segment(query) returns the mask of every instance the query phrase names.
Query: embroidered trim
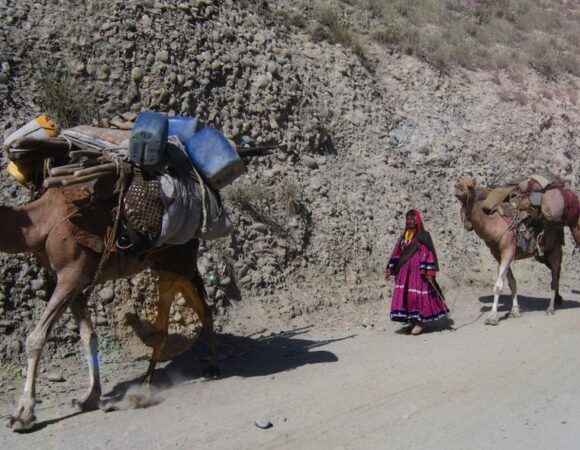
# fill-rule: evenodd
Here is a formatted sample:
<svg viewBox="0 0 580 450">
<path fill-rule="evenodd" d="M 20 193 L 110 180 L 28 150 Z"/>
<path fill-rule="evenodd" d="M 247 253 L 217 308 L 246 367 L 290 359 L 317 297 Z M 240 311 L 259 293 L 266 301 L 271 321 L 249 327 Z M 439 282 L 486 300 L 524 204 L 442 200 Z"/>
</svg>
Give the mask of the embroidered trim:
<svg viewBox="0 0 580 450">
<path fill-rule="evenodd" d="M 446 307 L 445 311 L 442 311 L 429 316 L 425 316 L 417 311 L 413 311 L 409 312 L 397 310 L 390 312 L 391 320 L 399 322 L 404 322 L 417 319 L 423 322 L 426 322 L 436 320 L 446 316 L 449 314 L 449 310 Z"/>
</svg>

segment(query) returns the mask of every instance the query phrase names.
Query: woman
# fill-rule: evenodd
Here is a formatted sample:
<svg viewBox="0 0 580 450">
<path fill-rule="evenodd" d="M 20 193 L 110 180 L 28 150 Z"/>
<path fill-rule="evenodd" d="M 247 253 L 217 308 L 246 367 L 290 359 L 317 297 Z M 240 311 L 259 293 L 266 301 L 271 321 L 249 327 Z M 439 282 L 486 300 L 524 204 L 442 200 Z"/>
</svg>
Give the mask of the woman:
<svg viewBox="0 0 580 450">
<path fill-rule="evenodd" d="M 386 279 L 391 275 L 395 275 L 395 285 L 392 297 L 390 317 L 393 321 L 408 322 L 412 324 L 411 334 L 418 335 L 422 333 L 425 327 L 425 322 L 435 320 L 448 315 L 449 311 L 445 303 L 440 289 L 435 280 L 435 273 L 439 270 L 434 246 L 429 233 L 423 229 L 422 219 L 417 209 L 412 209 L 406 213 L 406 227 L 396 244 L 386 269 Z"/>
</svg>

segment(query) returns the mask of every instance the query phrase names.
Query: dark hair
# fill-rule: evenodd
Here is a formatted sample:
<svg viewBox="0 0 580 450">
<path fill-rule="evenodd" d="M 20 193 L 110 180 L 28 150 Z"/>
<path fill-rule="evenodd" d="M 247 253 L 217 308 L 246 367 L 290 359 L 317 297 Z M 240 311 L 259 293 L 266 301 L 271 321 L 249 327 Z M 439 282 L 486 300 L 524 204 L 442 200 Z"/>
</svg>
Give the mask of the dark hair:
<svg viewBox="0 0 580 450">
<path fill-rule="evenodd" d="M 406 215 L 405 216 L 405 217 L 409 217 L 411 216 L 416 217 L 416 215 L 415 211 L 411 209 L 412 210 L 407 211 Z"/>
</svg>

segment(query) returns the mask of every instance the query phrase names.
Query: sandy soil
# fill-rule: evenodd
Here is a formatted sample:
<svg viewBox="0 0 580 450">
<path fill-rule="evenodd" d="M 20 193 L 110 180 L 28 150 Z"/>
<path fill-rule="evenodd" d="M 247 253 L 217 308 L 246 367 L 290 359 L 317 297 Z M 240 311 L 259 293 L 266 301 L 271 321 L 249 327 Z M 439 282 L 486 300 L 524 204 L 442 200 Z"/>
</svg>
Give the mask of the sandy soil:
<svg viewBox="0 0 580 450">
<path fill-rule="evenodd" d="M 399 325 L 389 322 L 380 305 L 371 317 L 373 327 L 362 327 L 363 318 L 334 328 L 303 328 L 266 336 L 220 335 L 221 348 L 228 348 L 232 355 L 221 362 L 223 377 L 207 381 L 199 376 L 204 364 L 200 350 L 170 363 L 158 371 L 156 403 L 147 408 L 110 412 L 76 413 L 68 402 L 83 390 L 84 379 L 71 377 L 72 389 L 45 395 L 37 410 L 38 430 L 21 436 L 3 428 L 0 432 L 0 448 L 202 448 L 206 449 L 305 448 L 510 448 L 576 448 L 580 433 L 580 384 L 576 381 L 580 365 L 577 348 L 580 337 L 580 291 L 563 292 L 565 301 L 554 316 L 544 315 L 548 302 L 544 293 L 536 295 L 524 292 L 520 298 L 523 314 L 520 319 L 508 319 L 509 297 L 502 297 L 500 326 L 484 326 L 484 317 L 491 305 L 491 296 L 477 290 L 449 292 L 448 299 L 455 309 L 452 319 L 417 337 L 401 334 Z M 121 367 L 104 366 L 105 392 L 110 399 L 119 399 L 146 366 L 141 362 Z M 272 428 L 260 429 L 253 423 L 262 417 L 271 420 Z M 13 406 L 2 403 L 3 414 Z"/>
</svg>

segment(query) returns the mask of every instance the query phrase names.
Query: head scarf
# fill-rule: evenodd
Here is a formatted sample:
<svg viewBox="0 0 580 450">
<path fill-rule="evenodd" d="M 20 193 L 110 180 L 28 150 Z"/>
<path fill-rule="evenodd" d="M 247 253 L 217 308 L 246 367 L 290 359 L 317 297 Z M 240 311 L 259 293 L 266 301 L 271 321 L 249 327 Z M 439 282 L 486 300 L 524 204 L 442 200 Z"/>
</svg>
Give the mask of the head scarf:
<svg viewBox="0 0 580 450">
<path fill-rule="evenodd" d="M 416 225 L 414 236 L 417 240 L 404 248 L 397 264 L 397 268 L 401 266 L 411 257 L 414 252 L 418 250 L 420 243 L 428 247 L 433 252 L 435 259 L 435 266 L 437 271 L 439 269 L 435 249 L 430 235 L 424 228 L 422 219 L 418 209 L 414 208 L 407 212 L 405 217 L 411 212 L 415 213 Z M 405 234 L 407 229 L 406 226 L 400 238 L 399 243 L 403 242 L 405 239 Z"/>
<path fill-rule="evenodd" d="M 414 214 L 416 222 L 416 225 L 415 232 L 418 233 L 424 230 L 422 218 L 418 209 L 415 208 L 408 210 L 405 216 L 406 217 L 411 214 Z"/>
</svg>

